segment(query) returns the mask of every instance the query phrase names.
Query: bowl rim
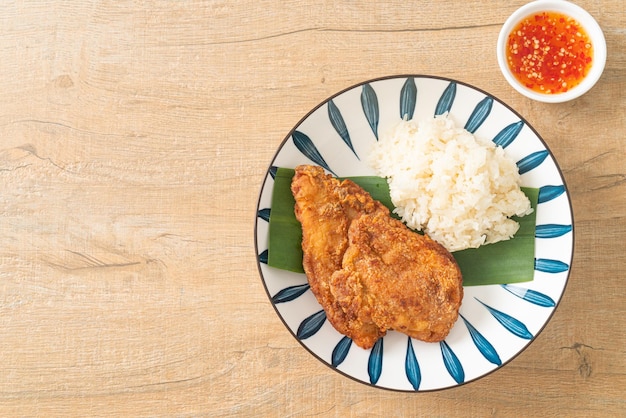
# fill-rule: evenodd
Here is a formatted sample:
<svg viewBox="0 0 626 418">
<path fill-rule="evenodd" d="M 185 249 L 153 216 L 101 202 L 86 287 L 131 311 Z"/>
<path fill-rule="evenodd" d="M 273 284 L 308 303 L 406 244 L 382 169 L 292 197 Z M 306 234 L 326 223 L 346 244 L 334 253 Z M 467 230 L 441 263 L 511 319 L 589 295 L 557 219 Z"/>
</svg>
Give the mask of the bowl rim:
<svg viewBox="0 0 626 418">
<path fill-rule="evenodd" d="M 520 94 L 537 101 L 549 103 L 559 103 L 575 99 L 587 92 L 594 86 L 601 76 L 605 66 L 607 53 L 606 42 L 602 29 L 593 16 L 580 6 L 566 0 L 535 0 L 520 7 L 510 15 L 502 26 L 497 41 L 497 58 L 500 69 L 507 82 Z M 593 64 L 589 73 L 580 84 L 564 93 L 554 94 L 547 94 L 535 92 L 527 88 L 517 81 L 511 72 L 508 65 L 505 52 L 506 46 L 506 41 L 511 30 L 518 22 L 532 14 L 541 11 L 552 11 L 566 14 L 577 20 L 585 29 L 593 44 L 594 50 Z"/>
</svg>

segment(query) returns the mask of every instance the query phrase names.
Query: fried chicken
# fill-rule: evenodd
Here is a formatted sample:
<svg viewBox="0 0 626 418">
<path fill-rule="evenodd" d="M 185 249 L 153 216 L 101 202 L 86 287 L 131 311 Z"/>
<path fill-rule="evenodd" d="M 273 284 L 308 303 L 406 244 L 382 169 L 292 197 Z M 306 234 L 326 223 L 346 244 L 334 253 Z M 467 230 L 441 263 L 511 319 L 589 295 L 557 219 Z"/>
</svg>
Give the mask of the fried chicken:
<svg viewBox="0 0 626 418">
<path fill-rule="evenodd" d="M 327 318 L 337 331 L 352 338 L 358 346 L 371 346 L 384 334 L 377 325 L 363 316 L 349 316 L 340 306 L 330 287 L 330 280 L 333 274 L 342 268 L 342 261 L 348 246 L 348 230 L 352 222 L 363 215 L 378 212 L 388 215 L 388 209 L 379 202 L 372 199 L 370 195 L 349 179 L 342 182 L 325 173 L 321 167 L 313 166 L 300 166 L 296 168 L 291 187 L 296 202 L 295 215 L 302 225 L 303 237 L 302 241 L 303 257 L 303 266 L 313 293 L 326 312 Z"/>
<path fill-rule="evenodd" d="M 428 237 L 420 235 L 410 230 L 400 221 L 391 217 L 387 208 L 350 180 L 341 181 L 325 173 L 320 166 L 298 166 L 291 187 L 296 202 L 295 213 L 302 226 L 303 266 L 313 293 L 325 311 L 329 322 L 341 333 L 348 336 L 359 346 L 366 349 L 372 347 L 378 339 L 392 329 L 424 341 L 442 341 L 456 321 L 463 294 L 461 273 L 452 255 L 440 245 Z"/>
<path fill-rule="evenodd" d="M 427 236 L 422 236 L 407 228 L 402 222 L 383 213 L 376 213 L 372 215 L 364 215 L 353 221 L 349 229 L 349 244 L 342 261 L 342 269 L 332 274 L 330 281 L 331 291 L 339 305 L 348 317 L 362 318 L 373 321 L 383 333 L 393 329 L 417 339 L 429 342 L 441 341 L 445 338 L 456 321 L 463 294 L 461 273 L 455 260 L 447 250 Z"/>
</svg>

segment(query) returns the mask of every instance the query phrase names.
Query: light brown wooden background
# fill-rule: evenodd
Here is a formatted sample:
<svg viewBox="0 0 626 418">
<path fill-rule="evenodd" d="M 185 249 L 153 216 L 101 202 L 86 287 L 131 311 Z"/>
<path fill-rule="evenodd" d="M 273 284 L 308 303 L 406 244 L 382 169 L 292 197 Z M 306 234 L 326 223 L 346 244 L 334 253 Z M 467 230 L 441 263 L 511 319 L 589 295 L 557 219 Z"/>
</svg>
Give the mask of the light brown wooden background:
<svg viewBox="0 0 626 418">
<path fill-rule="evenodd" d="M 0 9 L 0 416 L 396 416 L 623 416 L 626 406 L 626 329 L 624 254 L 626 199 L 626 14 L 623 0 L 578 0 L 603 26 L 609 50 L 606 71 L 597 86 L 580 100 L 553 106 L 529 101 L 510 89 L 496 65 L 495 45 L 500 25 L 523 1 L 454 0 L 450 1 L 208 1 L 5 1 Z M 337 374 L 307 353 L 286 330 L 269 303 L 257 271 L 253 237 L 257 195 L 272 157 L 285 135 L 309 110 L 335 92 L 371 78 L 402 73 L 429 74 L 455 78 L 488 91 L 514 107 L 541 133 L 560 163 L 572 196 L 576 231 L 576 248 L 570 283 L 552 321 L 528 349 L 508 365 L 485 378 L 456 389 L 424 394 L 402 394 L 370 388 Z"/>
</svg>

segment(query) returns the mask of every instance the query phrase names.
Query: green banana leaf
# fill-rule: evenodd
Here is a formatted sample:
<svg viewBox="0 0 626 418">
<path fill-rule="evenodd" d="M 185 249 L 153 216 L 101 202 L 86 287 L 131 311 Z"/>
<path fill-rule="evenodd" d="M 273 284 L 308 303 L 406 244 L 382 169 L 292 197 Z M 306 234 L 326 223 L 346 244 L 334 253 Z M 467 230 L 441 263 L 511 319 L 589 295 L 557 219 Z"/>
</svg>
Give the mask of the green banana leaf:
<svg viewBox="0 0 626 418">
<path fill-rule="evenodd" d="M 522 187 L 522 191 L 527 195 L 534 210 L 532 214 L 519 218 L 514 218 L 520 225 L 520 229 L 512 239 L 482 246 L 478 248 L 459 251 L 453 253 L 462 272 L 464 286 L 503 284 L 531 281 L 534 276 L 535 229 L 536 219 L 536 211 L 539 189 Z M 268 266 L 303 274 L 301 241 L 302 237 L 301 225 L 295 217 L 294 210 L 295 202 L 290 187 L 294 169 L 278 168 L 274 181 L 269 227 Z M 371 194 L 374 199 L 378 200 L 392 211 L 394 207 L 389 195 L 389 188 L 385 178 L 373 177 L 347 177 Z"/>
</svg>

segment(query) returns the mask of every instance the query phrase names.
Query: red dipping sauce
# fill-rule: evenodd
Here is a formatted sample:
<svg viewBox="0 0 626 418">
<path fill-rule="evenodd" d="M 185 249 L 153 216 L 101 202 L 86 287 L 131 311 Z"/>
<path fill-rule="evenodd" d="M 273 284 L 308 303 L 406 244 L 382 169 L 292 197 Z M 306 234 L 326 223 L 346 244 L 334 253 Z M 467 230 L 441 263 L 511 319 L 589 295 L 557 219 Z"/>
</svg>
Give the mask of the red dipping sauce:
<svg viewBox="0 0 626 418">
<path fill-rule="evenodd" d="M 515 78 L 528 88 L 538 93 L 551 94 L 566 92 L 580 83 L 587 75 L 591 67 L 593 55 L 593 46 L 589 36 L 582 26 L 574 19 L 564 14 L 557 12 L 541 12 L 529 16 L 516 25 L 508 37 L 506 45 L 506 56 L 507 62 Z"/>
</svg>

